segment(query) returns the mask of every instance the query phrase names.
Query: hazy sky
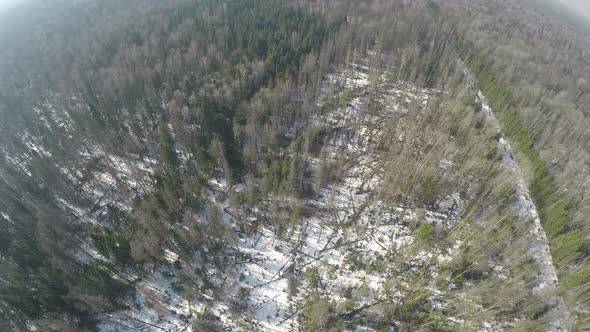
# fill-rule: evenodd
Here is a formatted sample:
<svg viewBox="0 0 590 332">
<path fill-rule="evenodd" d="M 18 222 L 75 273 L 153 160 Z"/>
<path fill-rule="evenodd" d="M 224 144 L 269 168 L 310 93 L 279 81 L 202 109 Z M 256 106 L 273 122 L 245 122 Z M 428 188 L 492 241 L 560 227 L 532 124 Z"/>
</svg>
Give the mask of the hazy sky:
<svg viewBox="0 0 590 332">
<path fill-rule="evenodd" d="M 23 0 L 0 0 L 0 11 L 10 8 L 19 3 L 25 1 Z"/>
<path fill-rule="evenodd" d="M 581 14 L 590 19 L 590 0 L 553 0 L 563 4 L 570 7 L 578 13 Z M 0 12 L 10 8 L 22 2 L 27 0 L 0 0 Z"/>
<path fill-rule="evenodd" d="M 566 5 L 573 9 L 578 13 L 590 18 L 590 0 L 556 0 L 556 1 Z"/>
<path fill-rule="evenodd" d="M 554 0 L 566 5 L 573 9 L 580 14 L 590 18 L 590 0 Z M 0 0 L 0 12 L 15 5 L 26 0 Z"/>
</svg>

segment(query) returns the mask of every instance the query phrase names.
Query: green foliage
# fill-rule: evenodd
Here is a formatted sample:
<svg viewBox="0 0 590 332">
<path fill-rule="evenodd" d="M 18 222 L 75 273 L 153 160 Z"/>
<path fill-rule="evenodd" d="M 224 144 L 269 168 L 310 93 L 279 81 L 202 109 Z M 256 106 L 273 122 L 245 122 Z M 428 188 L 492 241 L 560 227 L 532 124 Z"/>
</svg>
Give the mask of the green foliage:
<svg viewBox="0 0 590 332">
<path fill-rule="evenodd" d="M 234 110 L 228 105 L 218 100 L 212 98 L 208 98 L 202 102 L 203 107 L 201 114 L 202 119 L 201 124 L 201 129 L 199 135 L 198 141 L 200 145 L 209 147 L 213 138 L 218 137 L 225 144 L 233 144 L 233 124 L 232 119 L 234 115 Z"/>
<path fill-rule="evenodd" d="M 428 299 L 430 293 L 427 289 L 419 288 L 415 290 L 410 292 L 402 299 L 401 304 L 396 311 L 397 311 L 397 317 L 405 321 L 409 321 L 413 322 L 417 321 L 419 314 L 424 311 L 424 307 L 429 304 Z"/>
<path fill-rule="evenodd" d="M 11 241 L 14 236 L 8 226 L 9 222 L 4 216 L 0 215 L 0 253 L 3 254 L 7 254 L 10 246 Z"/>
<path fill-rule="evenodd" d="M 212 332 L 223 331 L 223 325 L 221 322 L 220 318 L 215 315 L 212 311 L 207 308 L 205 308 L 202 312 L 197 312 L 196 317 L 196 321 L 193 325 L 193 332 Z"/>
<path fill-rule="evenodd" d="M 241 155 L 235 141 L 233 133 L 233 119 L 235 115 L 235 108 L 234 106 L 216 98 L 204 98 L 201 104 L 200 119 L 200 129 L 197 136 L 195 145 L 193 146 L 194 158 L 205 171 L 210 171 L 214 165 L 214 157 L 220 157 L 212 155 L 211 146 L 214 141 L 221 141 L 225 156 L 229 165 L 235 171 L 239 172 L 243 168 Z"/>
<path fill-rule="evenodd" d="M 302 161 L 299 156 L 293 156 L 288 155 L 278 160 L 276 158 L 270 159 L 266 162 L 269 167 L 265 185 L 268 192 L 293 194 L 297 196 L 301 195 L 301 184 L 302 176 L 301 172 Z"/>
<path fill-rule="evenodd" d="M 543 160 L 535 149 L 535 139 L 526 126 L 519 117 L 513 101 L 514 98 L 510 90 L 511 84 L 498 79 L 489 65 L 489 61 L 482 56 L 474 53 L 475 47 L 465 40 L 457 40 L 457 47 L 466 63 L 477 76 L 483 93 L 487 96 L 493 108 L 502 112 L 500 118 L 510 140 L 517 147 L 519 154 L 525 157 L 530 167 L 532 178 L 530 189 L 531 194 L 540 213 L 541 221 L 550 241 L 551 253 L 560 270 L 560 278 L 564 280 L 564 287 L 572 287 L 578 283 L 580 279 L 584 279 L 584 273 L 579 271 L 586 271 L 588 266 L 586 246 L 588 231 L 583 229 L 578 229 L 571 226 L 570 204 L 566 199 L 562 199 L 556 179 L 550 174 L 548 163 Z M 577 261 L 586 260 L 581 269 L 575 265 Z"/>
<path fill-rule="evenodd" d="M 24 238 L 26 239 L 16 238 L 13 239 L 8 248 L 8 253 L 19 266 L 25 268 L 36 269 L 44 265 L 46 263 L 44 261 L 45 255 L 39 251 L 39 249 L 34 242 L 28 242 L 33 239 Z"/>
<path fill-rule="evenodd" d="M 94 227 L 89 234 L 93 244 L 100 254 L 108 258 L 113 258 L 120 263 L 127 263 L 130 259 L 130 243 L 126 236 L 111 228 L 106 228 Z"/>
<path fill-rule="evenodd" d="M 344 313 L 350 312 L 354 310 L 358 305 L 357 300 L 353 297 L 345 299 L 343 302 L 338 303 L 337 310 Z"/>
<path fill-rule="evenodd" d="M 559 236 L 552 241 L 553 247 L 551 248 L 554 260 L 557 263 L 558 267 L 565 267 L 579 259 L 583 252 L 585 239 L 587 235 L 587 232 L 580 230 L 573 230 Z"/>
<path fill-rule="evenodd" d="M 200 167 L 206 172 L 210 172 L 213 167 L 212 159 L 210 155 L 209 154 L 208 146 L 196 145 L 193 148 L 193 157 Z"/>
<path fill-rule="evenodd" d="M 107 219 L 113 226 L 118 228 L 122 227 L 127 224 L 128 224 L 130 218 L 128 213 L 122 209 L 114 205 L 109 205 L 107 211 Z"/>
<path fill-rule="evenodd" d="M 61 312 L 69 308 L 69 291 L 62 271 L 51 266 L 49 258 L 40 248 L 38 234 L 36 230 L 38 219 L 29 213 L 28 209 L 24 205 L 17 204 L 22 210 L 23 223 L 13 224 L 2 217 L 0 221 L 5 231 L 9 241 L 3 244 L 3 255 L 11 260 L 3 260 L 3 266 L 0 270 L 0 298 L 11 310 L 8 316 L 16 316 L 19 320 L 36 319 L 46 314 L 54 312 Z M 12 224 L 15 228 L 9 228 Z"/>
<path fill-rule="evenodd" d="M 569 216 L 569 204 L 564 201 L 558 203 L 547 208 L 543 209 L 545 220 L 543 224 L 545 230 L 549 238 L 554 238 L 556 237 L 565 230 L 568 224 Z"/>
<path fill-rule="evenodd" d="M 85 267 L 80 275 L 80 283 L 90 294 L 104 296 L 113 302 L 118 298 L 126 293 L 128 287 L 120 281 L 116 280 L 113 276 L 114 272 L 113 266 L 108 263 L 101 261 L 97 261 Z"/>
<path fill-rule="evenodd" d="M 177 169 L 179 165 L 179 160 L 176 151 L 176 147 L 174 139 L 166 122 L 162 122 L 159 127 L 160 145 L 160 158 L 162 162 L 167 173 L 171 175 L 175 175 L 177 173 Z"/>
<path fill-rule="evenodd" d="M 296 205 L 290 212 L 289 217 L 290 221 L 293 225 L 297 225 L 300 221 L 303 216 L 303 206 L 299 205 Z"/>
<path fill-rule="evenodd" d="M 353 92 L 349 89 L 344 89 L 339 96 L 338 101 L 338 107 L 342 109 L 346 108 L 352 100 L 353 100 L 354 96 Z"/>
<path fill-rule="evenodd" d="M 181 295 L 185 294 L 186 289 L 184 285 L 180 282 L 176 281 L 172 283 L 171 284 L 171 288 L 176 294 Z"/>
<path fill-rule="evenodd" d="M 590 264 L 586 264 L 582 265 L 578 270 L 567 274 L 566 278 L 563 278 L 562 282 L 566 287 L 571 288 L 590 284 Z"/>
<path fill-rule="evenodd" d="M 365 268 L 366 264 L 366 263 L 362 256 L 358 252 L 351 250 L 347 255 L 344 260 L 344 263 L 348 265 L 353 270 L 361 270 Z"/>
<path fill-rule="evenodd" d="M 191 177 L 185 180 L 183 185 L 184 193 L 187 201 L 187 205 L 194 210 L 197 211 L 201 210 L 205 205 L 205 200 L 203 196 L 202 191 L 207 188 L 208 182 L 207 178 L 201 175 L 196 175 L 198 176 Z"/>
<path fill-rule="evenodd" d="M 481 279 L 485 276 L 487 271 L 481 266 L 475 262 L 467 258 L 466 255 L 463 255 L 458 258 L 454 260 L 449 264 L 448 268 L 451 272 L 452 279 L 458 287 L 462 287 L 465 281 L 476 281 Z"/>
<path fill-rule="evenodd" d="M 125 229 L 130 220 L 128 214 L 124 211 L 114 206 L 109 206 L 105 220 L 109 224 L 104 227 L 95 226 L 90 230 L 89 235 L 93 245 L 101 255 L 107 258 L 113 258 L 117 262 L 123 264 L 129 263 L 131 259 L 131 251 L 130 242 L 127 237 Z"/>
<path fill-rule="evenodd" d="M 336 316 L 336 307 L 334 303 L 322 297 L 314 296 L 308 300 L 303 310 L 304 330 L 312 332 L 336 331 L 340 331 L 344 330 L 342 323 Z"/>
<path fill-rule="evenodd" d="M 417 228 L 416 233 L 416 238 L 418 242 L 424 246 L 430 246 L 433 242 L 434 240 L 435 228 L 432 224 L 423 223 Z"/>
<path fill-rule="evenodd" d="M 240 287 L 238 290 L 238 291 L 237 295 L 240 300 L 245 300 L 249 297 L 250 293 L 250 291 L 249 289 L 244 287 Z"/>
<path fill-rule="evenodd" d="M 64 280 L 63 273 L 59 270 L 49 267 L 44 267 L 35 272 L 27 272 L 20 270 L 14 270 L 2 278 L 8 283 L 3 283 L 0 287 L 0 297 L 14 310 L 30 319 L 34 319 L 38 318 L 45 313 L 54 312 L 59 312 L 65 309 L 68 304 L 68 289 L 65 285 Z"/>
<path fill-rule="evenodd" d="M 437 178 L 433 176 L 428 176 L 423 182 L 419 197 L 422 203 L 428 206 L 432 205 L 435 201 L 437 197 L 439 190 L 437 182 Z"/>
<path fill-rule="evenodd" d="M 316 267 L 309 267 L 304 271 L 304 276 L 307 281 L 310 285 L 314 287 L 318 286 L 321 280 L 319 269 Z"/>
<path fill-rule="evenodd" d="M 417 318 L 421 323 L 422 327 L 427 329 L 428 331 L 437 332 L 454 332 L 457 330 L 453 327 L 448 325 L 447 322 L 448 318 L 440 311 L 434 311 L 429 313 L 425 312 L 420 313 Z"/>
<path fill-rule="evenodd" d="M 232 33 L 228 34 L 227 45 L 231 48 L 236 48 L 250 58 L 264 59 L 271 64 L 272 71 L 277 74 L 293 69 L 303 55 L 318 49 L 330 30 L 334 30 L 340 22 L 336 22 L 334 26 L 329 27 L 318 17 L 309 15 L 303 11 L 287 6 L 285 2 L 266 0 L 249 0 L 237 2 L 229 2 L 228 14 L 231 18 L 228 28 Z M 297 37 L 293 38 L 292 31 L 300 31 Z"/>
<path fill-rule="evenodd" d="M 65 285 L 63 272 L 57 269 L 51 268 L 44 268 L 32 277 L 32 284 L 35 290 L 42 308 L 46 311 L 53 312 L 58 312 L 64 308 L 68 304 L 67 297 L 69 290 Z"/>
</svg>

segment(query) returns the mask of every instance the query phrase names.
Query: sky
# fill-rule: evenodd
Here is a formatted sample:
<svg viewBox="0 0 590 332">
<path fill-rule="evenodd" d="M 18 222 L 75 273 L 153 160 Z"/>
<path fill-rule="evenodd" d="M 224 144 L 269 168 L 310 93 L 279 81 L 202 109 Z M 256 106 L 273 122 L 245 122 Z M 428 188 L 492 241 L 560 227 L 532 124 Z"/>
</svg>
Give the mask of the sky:
<svg viewBox="0 0 590 332">
<path fill-rule="evenodd" d="M 590 18 L 590 0 L 554 0 L 556 1 L 570 7 L 578 13 Z M 19 3 L 26 0 L 0 0 L 0 12 L 10 8 Z"/>
<path fill-rule="evenodd" d="M 556 1 L 565 5 L 573 9 L 574 10 L 579 14 L 581 14 L 588 18 L 590 18 L 590 0 L 556 0 Z"/>
<path fill-rule="evenodd" d="M 13 7 L 14 6 L 24 1 L 25 0 L 0 0 L 0 12 Z"/>
<path fill-rule="evenodd" d="M 584 16 L 590 20 L 590 0 L 553 0 L 559 3 L 563 4 L 569 7 L 579 14 Z M 27 1 L 25 0 L 0 0 L 0 12 L 2 12 L 13 7 L 18 4 Z"/>
</svg>

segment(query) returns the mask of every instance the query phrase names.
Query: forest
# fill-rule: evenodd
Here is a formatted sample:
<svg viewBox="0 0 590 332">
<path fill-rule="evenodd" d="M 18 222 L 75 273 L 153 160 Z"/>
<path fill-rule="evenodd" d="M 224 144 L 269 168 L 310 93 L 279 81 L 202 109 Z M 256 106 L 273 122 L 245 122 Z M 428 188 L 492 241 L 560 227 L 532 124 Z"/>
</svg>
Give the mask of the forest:
<svg viewBox="0 0 590 332">
<path fill-rule="evenodd" d="M 175 0 L 31 1 L 0 16 L 0 122 L 0 331 L 582 331 L 590 328 L 590 130 L 590 40 L 581 24 L 565 24 L 564 17 L 524 0 L 367 0 Z"/>
</svg>

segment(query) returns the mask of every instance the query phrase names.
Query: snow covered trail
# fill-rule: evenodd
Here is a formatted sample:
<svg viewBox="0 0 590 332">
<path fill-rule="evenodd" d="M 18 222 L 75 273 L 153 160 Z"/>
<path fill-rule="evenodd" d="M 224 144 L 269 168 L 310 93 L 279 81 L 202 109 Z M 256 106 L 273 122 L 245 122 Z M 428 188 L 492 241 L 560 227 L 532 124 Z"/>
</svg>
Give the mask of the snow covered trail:
<svg viewBox="0 0 590 332">
<path fill-rule="evenodd" d="M 533 289 L 533 293 L 541 293 L 550 294 L 550 301 L 555 302 L 550 304 L 554 306 L 548 314 L 546 314 L 547 322 L 546 331 L 573 331 L 572 317 L 562 297 L 558 295 L 559 279 L 558 281 L 557 272 L 553 263 L 547 236 L 542 226 L 537 209 L 531 197 L 522 172 L 512 148 L 502 134 L 498 142 L 498 147 L 504 150 L 502 161 L 505 166 L 514 172 L 518 180 L 517 189 L 516 193 L 518 198 L 517 205 L 520 221 L 527 223 L 532 221 L 533 225 L 528 237 L 528 255 L 538 264 L 537 279 Z M 486 116 L 487 121 L 493 124 L 501 134 L 500 124 L 495 116 L 485 97 L 480 90 L 478 93 L 478 100 L 482 105 L 482 110 Z"/>
</svg>

